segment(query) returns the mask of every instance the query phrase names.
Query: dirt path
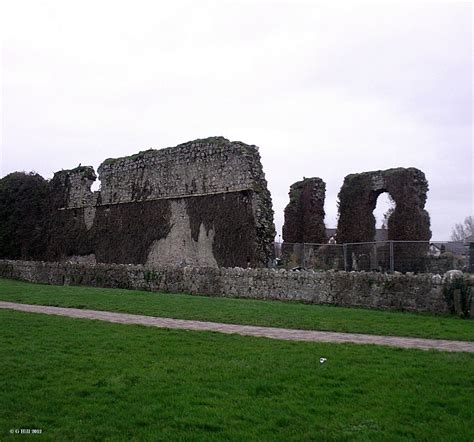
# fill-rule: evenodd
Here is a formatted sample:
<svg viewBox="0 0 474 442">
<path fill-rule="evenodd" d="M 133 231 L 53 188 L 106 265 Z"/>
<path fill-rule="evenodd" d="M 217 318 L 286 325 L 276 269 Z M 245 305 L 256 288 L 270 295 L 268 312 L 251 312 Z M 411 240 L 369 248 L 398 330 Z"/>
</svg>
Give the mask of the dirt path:
<svg viewBox="0 0 474 442">
<path fill-rule="evenodd" d="M 166 318 L 121 313 L 70 308 L 65 308 L 4 302 L 0 302 L 0 308 L 28 312 L 104 321 L 109 322 L 127 324 L 133 324 L 172 329 L 180 329 L 202 331 L 211 331 L 229 334 L 237 334 L 245 336 L 253 336 L 284 340 L 338 343 L 373 344 L 405 348 L 426 349 L 434 349 L 442 351 L 461 352 L 474 352 L 474 342 L 457 341 L 401 337 L 317 331 L 251 326 Z"/>
</svg>

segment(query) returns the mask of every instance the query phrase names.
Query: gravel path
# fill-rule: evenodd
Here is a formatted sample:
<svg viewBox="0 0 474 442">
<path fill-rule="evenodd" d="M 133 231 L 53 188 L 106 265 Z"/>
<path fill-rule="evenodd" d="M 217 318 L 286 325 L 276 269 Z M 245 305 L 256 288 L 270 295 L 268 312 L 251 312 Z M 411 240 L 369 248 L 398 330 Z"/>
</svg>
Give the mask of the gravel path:
<svg viewBox="0 0 474 442">
<path fill-rule="evenodd" d="M 0 302 L 0 308 L 28 312 L 104 321 L 109 322 L 127 324 L 136 324 L 161 328 L 219 332 L 229 334 L 237 334 L 245 336 L 254 336 L 285 340 L 337 343 L 373 344 L 404 348 L 427 349 L 456 352 L 474 352 L 474 342 L 429 339 L 361 334 L 316 331 L 240 325 L 166 318 L 103 311 L 24 304 L 5 302 Z"/>
</svg>

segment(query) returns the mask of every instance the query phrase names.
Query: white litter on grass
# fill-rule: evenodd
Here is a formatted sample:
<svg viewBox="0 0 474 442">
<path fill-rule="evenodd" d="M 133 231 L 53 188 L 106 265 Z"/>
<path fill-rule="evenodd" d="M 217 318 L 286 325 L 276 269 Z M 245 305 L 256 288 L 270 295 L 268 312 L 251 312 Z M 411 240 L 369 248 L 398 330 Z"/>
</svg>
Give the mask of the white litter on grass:
<svg viewBox="0 0 474 442">
<path fill-rule="evenodd" d="M 327 358 L 321 357 L 320 360 L 321 365 L 322 364 L 326 362 L 327 360 Z"/>
</svg>

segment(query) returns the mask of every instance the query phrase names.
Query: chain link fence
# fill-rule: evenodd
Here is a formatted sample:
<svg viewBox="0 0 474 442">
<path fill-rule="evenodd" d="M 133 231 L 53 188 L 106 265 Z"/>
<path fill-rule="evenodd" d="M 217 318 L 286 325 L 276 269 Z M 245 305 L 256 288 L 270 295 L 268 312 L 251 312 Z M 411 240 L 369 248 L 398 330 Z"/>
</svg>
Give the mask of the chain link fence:
<svg viewBox="0 0 474 442">
<path fill-rule="evenodd" d="M 286 243 L 275 243 L 275 266 L 290 269 L 336 270 L 355 271 L 401 272 L 432 273 L 437 273 L 441 274 L 454 269 L 465 271 L 472 271 L 472 265 L 469 250 L 469 244 L 461 242 L 393 241 L 378 241 L 376 242 L 367 242 L 336 244 Z"/>
</svg>

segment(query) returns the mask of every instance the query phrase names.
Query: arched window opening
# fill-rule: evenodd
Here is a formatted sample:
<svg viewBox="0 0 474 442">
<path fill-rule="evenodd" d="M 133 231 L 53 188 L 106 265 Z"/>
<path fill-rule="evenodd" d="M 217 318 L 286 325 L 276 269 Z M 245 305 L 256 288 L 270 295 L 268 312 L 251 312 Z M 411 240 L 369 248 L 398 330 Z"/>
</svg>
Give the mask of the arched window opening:
<svg viewBox="0 0 474 442">
<path fill-rule="evenodd" d="M 380 231 L 383 230 L 388 233 L 388 219 L 395 209 L 395 202 L 388 192 L 383 192 L 378 196 L 375 208 L 373 213 L 375 218 L 376 238 L 374 239 L 378 239 L 377 236 L 382 236 Z"/>
</svg>

